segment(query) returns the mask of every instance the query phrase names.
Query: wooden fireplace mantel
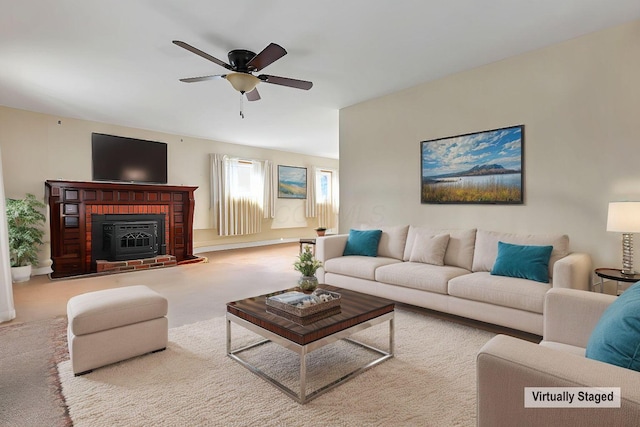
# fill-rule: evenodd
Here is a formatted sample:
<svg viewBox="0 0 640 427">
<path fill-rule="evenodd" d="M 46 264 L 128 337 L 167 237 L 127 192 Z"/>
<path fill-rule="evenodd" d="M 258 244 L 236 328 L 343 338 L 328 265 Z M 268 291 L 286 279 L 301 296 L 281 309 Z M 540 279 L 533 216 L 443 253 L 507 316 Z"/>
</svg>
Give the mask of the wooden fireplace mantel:
<svg viewBox="0 0 640 427">
<path fill-rule="evenodd" d="M 175 256 L 178 262 L 193 258 L 193 235 L 194 191 L 199 187 L 144 184 L 138 184 L 99 182 L 85 182 L 46 180 L 45 185 L 45 192 L 49 207 L 50 219 L 52 270 L 52 277 L 58 278 L 95 272 L 95 260 L 91 260 L 91 214 L 131 214 L 136 213 L 165 214 L 168 220 L 166 224 L 168 238 L 166 242 L 167 254 Z"/>
</svg>

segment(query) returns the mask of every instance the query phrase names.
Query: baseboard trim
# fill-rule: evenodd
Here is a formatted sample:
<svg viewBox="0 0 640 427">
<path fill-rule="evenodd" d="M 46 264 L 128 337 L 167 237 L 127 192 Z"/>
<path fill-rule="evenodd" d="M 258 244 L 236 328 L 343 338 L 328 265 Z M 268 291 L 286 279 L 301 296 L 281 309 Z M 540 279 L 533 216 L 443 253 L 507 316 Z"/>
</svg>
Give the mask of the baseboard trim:
<svg viewBox="0 0 640 427">
<path fill-rule="evenodd" d="M 298 243 L 300 239 L 296 238 L 289 238 L 285 239 L 284 238 L 276 240 L 261 241 L 251 242 L 246 242 L 220 245 L 208 246 L 194 248 L 194 254 L 209 252 L 220 251 L 232 249 L 238 249 L 254 247 L 265 246 L 288 243 Z"/>
<path fill-rule="evenodd" d="M 52 273 L 53 271 L 51 267 L 52 266 L 44 266 L 46 267 L 32 268 L 32 275 L 46 275 Z"/>
</svg>

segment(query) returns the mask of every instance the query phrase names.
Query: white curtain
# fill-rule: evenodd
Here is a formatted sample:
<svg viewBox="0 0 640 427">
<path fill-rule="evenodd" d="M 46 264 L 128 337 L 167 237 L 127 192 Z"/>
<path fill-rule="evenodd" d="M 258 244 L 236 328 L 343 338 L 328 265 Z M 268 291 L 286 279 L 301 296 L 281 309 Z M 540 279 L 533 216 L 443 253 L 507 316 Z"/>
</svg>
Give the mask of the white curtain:
<svg viewBox="0 0 640 427">
<path fill-rule="evenodd" d="M 220 230 L 219 225 L 226 211 L 224 207 L 226 181 L 225 164 L 227 157 L 226 155 L 218 154 L 210 154 L 211 170 L 211 179 L 210 186 L 211 192 L 210 199 L 212 215 L 213 228 Z"/>
<path fill-rule="evenodd" d="M 331 203 L 317 203 L 317 209 L 318 225 L 324 227 L 328 229 L 333 229 L 335 226 L 334 216 L 333 209 Z"/>
<path fill-rule="evenodd" d="M 251 160 L 242 160 L 219 154 L 211 154 L 211 197 L 214 226 L 220 236 L 228 236 L 261 233 L 262 218 L 272 213 L 265 213 L 263 207 L 266 198 L 265 193 L 265 182 L 266 172 L 262 162 Z"/>
<path fill-rule="evenodd" d="M 8 240 L 8 229 L 6 217 L 6 206 L 2 170 L 2 160 L 0 155 L 0 322 L 10 321 L 16 317 L 13 296 L 13 292 L 10 265 L 10 258 Z"/>
<path fill-rule="evenodd" d="M 276 180 L 274 176 L 274 169 L 272 161 L 265 160 L 263 167 L 264 192 L 263 211 L 263 217 L 272 219 L 275 218 L 275 192 Z"/>
<path fill-rule="evenodd" d="M 317 173 L 317 167 L 313 166 L 310 169 L 310 173 L 307 180 L 307 196 L 305 208 L 305 216 L 308 218 L 313 218 L 317 217 L 317 208 L 316 204 L 317 197 L 316 193 Z"/>
<path fill-rule="evenodd" d="M 324 172 L 331 172 L 331 197 L 327 200 L 317 203 L 318 223 L 319 225 L 331 230 L 337 231 L 338 225 L 339 205 L 338 172 L 335 170 L 324 170 Z"/>
<path fill-rule="evenodd" d="M 334 170 L 322 169 L 311 167 L 311 178 L 309 181 L 308 195 L 306 207 L 306 218 L 318 218 L 318 225 L 332 230 L 337 230 L 338 225 L 339 205 L 338 171 Z M 322 173 L 330 172 L 331 176 L 331 196 L 328 200 L 321 198 L 319 194 L 321 186 L 320 181 Z"/>
</svg>

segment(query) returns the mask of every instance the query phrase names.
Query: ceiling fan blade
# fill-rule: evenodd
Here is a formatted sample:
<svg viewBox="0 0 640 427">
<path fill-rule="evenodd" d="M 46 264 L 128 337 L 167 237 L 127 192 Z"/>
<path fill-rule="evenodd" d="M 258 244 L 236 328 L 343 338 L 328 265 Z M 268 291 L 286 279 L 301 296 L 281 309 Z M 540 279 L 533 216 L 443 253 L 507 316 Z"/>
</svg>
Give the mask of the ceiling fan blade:
<svg viewBox="0 0 640 427">
<path fill-rule="evenodd" d="M 274 43 L 270 43 L 269 45 L 247 63 L 247 66 L 249 69 L 256 68 L 252 71 L 259 71 L 282 57 L 287 54 L 287 51 L 279 45 Z"/>
<path fill-rule="evenodd" d="M 261 98 L 256 87 L 251 91 L 246 93 L 246 94 L 248 101 L 256 101 L 261 99 Z"/>
<path fill-rule="evenodd" d="M 264 82 L 279 85 L 306 90 L 309 90 L 313 86 L 312 82 L 283 77 L 268 75 L 259 75 L 258 78 Z"/>
<path fill-rule="evenodd" d="M 190 83 L 204 81 L 217 79 L 221 79 L 225 78 L 226 75 L 212 75 L 208 76 L 197 77 L 178 79 L 182 82 Z"/>
<path fill-rule="evenodd" d="M 173 43 L 185 49 L 202 57 L 223 67 L 227 69 L 232 70 L 231 66 L 223 61 L 216 58 L 182 41 L 174 40 Z"/>
</svg>

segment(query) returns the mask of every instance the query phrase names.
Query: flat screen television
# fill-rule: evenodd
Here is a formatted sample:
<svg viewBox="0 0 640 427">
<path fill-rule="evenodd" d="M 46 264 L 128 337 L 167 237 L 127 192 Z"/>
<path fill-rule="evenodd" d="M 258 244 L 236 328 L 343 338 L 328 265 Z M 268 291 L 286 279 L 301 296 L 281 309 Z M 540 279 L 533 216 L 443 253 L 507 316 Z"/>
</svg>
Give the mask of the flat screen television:
<svg viewBox="0 0 640 427">
<path fill-rule="evenodd" d="M 97 181 L 108 181 L 167 184 L 167 144 L 165 143 L 94 133 L 92 133 L 92 180 Z"/>
</svg>

